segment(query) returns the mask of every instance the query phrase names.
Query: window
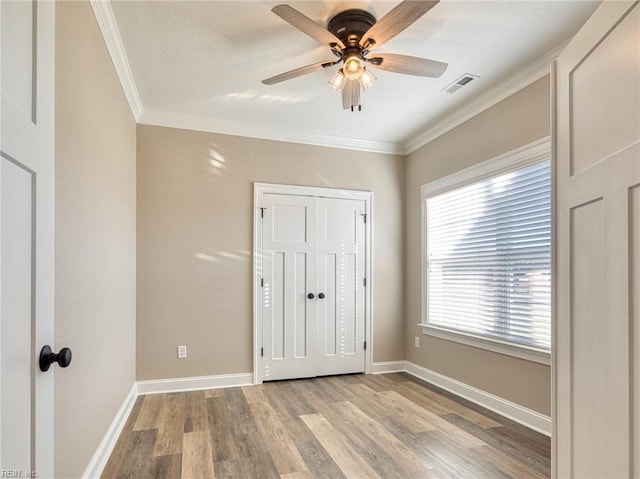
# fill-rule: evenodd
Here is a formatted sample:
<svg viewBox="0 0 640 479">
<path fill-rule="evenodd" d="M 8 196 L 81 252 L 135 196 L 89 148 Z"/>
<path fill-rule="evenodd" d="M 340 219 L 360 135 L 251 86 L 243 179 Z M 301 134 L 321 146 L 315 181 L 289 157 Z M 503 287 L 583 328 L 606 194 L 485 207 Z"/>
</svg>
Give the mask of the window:
<svg viewBox="0 0 640 479">
<path fill-rule="evenodd" d="M 460 173 L 423 187 L 425 243 L 423 325 L 427 334 L 441 332 L 449 339 L 476 338 L 512 349 L 527 349 L 548 354 L 550 347 L 551 311 L 551 169 L 547 146 L 546 155 L 524 155 L 529 161 L 519 161 L 517 165 L 505 168 L 509 161 L 508 157 Z"/>
</svg>

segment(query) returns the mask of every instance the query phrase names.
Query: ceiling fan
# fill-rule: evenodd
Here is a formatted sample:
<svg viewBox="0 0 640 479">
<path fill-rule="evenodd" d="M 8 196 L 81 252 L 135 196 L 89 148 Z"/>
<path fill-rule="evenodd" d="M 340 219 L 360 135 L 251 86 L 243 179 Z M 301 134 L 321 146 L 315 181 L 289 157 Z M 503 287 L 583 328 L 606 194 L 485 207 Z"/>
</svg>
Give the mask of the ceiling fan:
<svg viewBox="0 0 640 479">
<path fill-rule="evenodd" d="M 404 30 L 434 7 L 440 1 L 412 0 L 404 0 L 385 15 L 379 21 L 370 13 L 361 9 L 350 9 L 339 13 L 330 20 L 326 29 L 292 7 L 285 4 L 275 6 L 271 11 L 290 24 L 319 42 L 329 47 L 337 59 L 316 63 L 292 70 L 263 80 L 262 84 L 271 85 L 324 69 L 339 64 L 343 64 L 329 82 L 332 88 L 342 92 L 343 109 L 361 110 L 360 93 L 371 86 L 376 79 L 369 67 L 397 73 L 437 78 L 445 72 L 447 64 L 438 61 L 412 56 L 391 53 L 371 54 L 372 50 L 382 45 Z"/>
</svg>

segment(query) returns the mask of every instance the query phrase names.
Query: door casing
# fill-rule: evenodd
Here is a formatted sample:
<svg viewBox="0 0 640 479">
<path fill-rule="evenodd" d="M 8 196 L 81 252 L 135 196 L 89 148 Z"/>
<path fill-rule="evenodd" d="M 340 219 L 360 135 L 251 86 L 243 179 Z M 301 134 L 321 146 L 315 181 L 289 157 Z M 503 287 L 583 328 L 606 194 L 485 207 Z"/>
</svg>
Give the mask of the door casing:
<svg viewBox="0 0 640 479">
<path fill-rule="evenodd" d="M 263 380 L 263 373 L 261 365 L 262 330 L 262 308 L 260 307 L 262 299 L 262 289 L 261 284 L 262 272 L 261 253 L 262 249 L 261 220 L 261 208 L 264 194 L 275 194 L 297 196 L 305 196 L 344 199 L 355 199 L 364 201 L 366 214 L 365 235 L 366 252 L 364 256 L 365 260 L 365 272 L 367 283 L 365 290 L 365 338 L 367 345 L 365 352 L 365 374 L 371 374 L 373 361 L 373 311 L 372 290 L 374 286 L 373 269 L 373 238 L 371 233 L 373 229 L 373 193 L 369 191 L 351 190 L 263 183 L 254 183 L 254 214 L 253 237 L 253 335 L 254 350 L 253 354 L 254 358 L 253 379 L 254 384 L 261 384 Z"/>
</svg>

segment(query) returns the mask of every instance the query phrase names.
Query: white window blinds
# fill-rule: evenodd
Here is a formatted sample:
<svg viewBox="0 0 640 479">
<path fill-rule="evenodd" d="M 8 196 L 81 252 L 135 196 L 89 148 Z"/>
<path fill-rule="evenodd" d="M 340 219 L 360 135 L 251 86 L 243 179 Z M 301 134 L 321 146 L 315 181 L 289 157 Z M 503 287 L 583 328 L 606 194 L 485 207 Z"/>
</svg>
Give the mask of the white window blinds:
<svg viewBox="0 0 640 479">
<path fill-rule="evenodd" d="M 504 341 L 543 350 L 550 350 L 551 291 L 551 184 L 550 161 L 547 160 L 475 182 L 426 199 L 427 231 L 427 324 L 435 327 Z"/>
</svg>

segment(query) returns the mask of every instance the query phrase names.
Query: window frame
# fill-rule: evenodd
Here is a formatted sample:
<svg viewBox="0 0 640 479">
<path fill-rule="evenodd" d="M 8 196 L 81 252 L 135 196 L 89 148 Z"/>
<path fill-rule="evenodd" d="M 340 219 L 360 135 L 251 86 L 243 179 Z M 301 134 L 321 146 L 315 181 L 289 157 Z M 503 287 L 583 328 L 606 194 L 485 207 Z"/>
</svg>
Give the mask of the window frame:
<svg viewBox="0 0 640 479">
<path fill-rule="evenodd" d="M 550 159 L 552 163 L 551 172 L 551 233 L 552 237 L 551 286 L 551 323 L 550 334 L 553 330 L 554 316 L 554 273 L 555 257 L 553 249 L 554 225 L 554 173 L 551 140 L 549 136 L 480 163 L 435 180 L 421 186 L 421 311 L 420 326 L 424 335 L 430 336 L 543 364 L 549 365 L 551 361 L 551 350 L 554 344 L 552 336 L 550 350 L 540 349 L 478 334 L 452 330 L 428 324 L 428 284 L 427 199 L 445 192 L 539 162 Z"/>
</svg>

